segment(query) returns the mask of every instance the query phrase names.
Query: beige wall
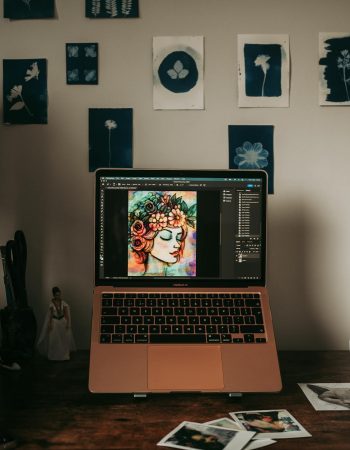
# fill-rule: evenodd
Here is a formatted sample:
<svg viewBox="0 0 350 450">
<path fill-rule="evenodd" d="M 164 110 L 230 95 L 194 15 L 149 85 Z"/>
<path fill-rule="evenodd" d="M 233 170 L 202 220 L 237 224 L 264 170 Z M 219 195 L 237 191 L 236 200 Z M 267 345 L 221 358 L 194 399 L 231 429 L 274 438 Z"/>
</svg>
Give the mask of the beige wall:
<svg viewBox="0 0 350 450">
<path fill-rule="evenodd" d="M 130 107 L 134 109 L 134 167 L 228 168 L 228 124 L 275 124 L 275 194 L 269 197 L 268 281 L 278 344 L 280 349 L 348 349 L 350 334 L 350 295 L 348 291 L 350 264 L 350 151 L 350 109 L 345 107 L 318 107 L 318 32 L 323 31 L 349 31 L 350 3 L 346 0 L 263 0 L 140 0 L 140 19 L 86 20 L 83 0 L 56 0 L 57 16 L 55 20 L 10 21 L 0 18 L 0 53 L 2 58 L 48 58 L 49 125 L 0 125 L 0 243 L 4 244 L 18 228 L 24 230 L 28 243 L 27 289 L 40 326 L 54 285 L 59 285 L 72 310 L 74 332 L 79 348 L 88 348 L 93 284 L 94 176 L 88 172 L 88 107 Z M 152 37 L 160 35 L 204 35 L 205 42 L 205 111 L 153 111 L 152 106 Z M 289 108 L 237 108 L 237 37 L 238 33 L 287 33 L 290 37 L 291 63 L 291 91 Z M 65 82 L 65 46 L 66 42 L 98 42 L 100 55 L 99 86 L 68 86 Z M 0 305 L 4 305 L 4 290 L 1 282 Z"/>
</svg>

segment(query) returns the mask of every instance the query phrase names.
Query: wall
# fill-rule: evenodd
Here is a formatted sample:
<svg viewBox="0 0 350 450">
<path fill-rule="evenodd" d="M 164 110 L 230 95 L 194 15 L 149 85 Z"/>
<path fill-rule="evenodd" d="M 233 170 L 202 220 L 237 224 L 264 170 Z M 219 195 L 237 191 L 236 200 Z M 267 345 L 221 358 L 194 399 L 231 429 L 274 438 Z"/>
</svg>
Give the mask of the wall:
<svg viewBox="0 0 350 450">
<path fill-rule="evenodd" d="M 228 168 L 228 124 L 275 124 L 275 194 L 269 197 L 268 283 L 279 349 L 348 349 L 350 333 L 350 305 L 348 290 L 350 263 L 350 230 L 349 133 L 350 108 L 342 107 L 318 107 L 318 32 L 323 31 L 348 31 L 349 4 L 348 0 L 292 0 L 140 0 L 140 19 L 95 20 L 84 18 L 84 0 L 56 0 L 58 18 L 50 20 L 10 21 L 0 18 L 0 54 L 2 58 L 48 58 L 49 125 L 0 125 L 0 241 L 3 245 L 18 228 L 24 230 L 28 243 L 27 287 L 31 304 L 41 325 L 53 285 L 59 285 L 72 309 L 74 331 L 79 348 L 88 348 L 93 284 L 94 176 L 88 172 L 88 107 L 132 107 L 134 111 L 134 167 L 197 168 Z M 205 35 L 205 111 L 153 111 L 152 106 L 152 37 L 163 35 Z M 237 37 L 238 33 L 287 33 L 290 37 L 291 65 L 290 108 L 237 108 Z M 100 55 L 99 86 L 67 86 L 65 80 L 65 46 L 66 42 L 98 42 Z M 0 302 L 4 305 L 4 293 L 1 285 Z"/>
</svg>

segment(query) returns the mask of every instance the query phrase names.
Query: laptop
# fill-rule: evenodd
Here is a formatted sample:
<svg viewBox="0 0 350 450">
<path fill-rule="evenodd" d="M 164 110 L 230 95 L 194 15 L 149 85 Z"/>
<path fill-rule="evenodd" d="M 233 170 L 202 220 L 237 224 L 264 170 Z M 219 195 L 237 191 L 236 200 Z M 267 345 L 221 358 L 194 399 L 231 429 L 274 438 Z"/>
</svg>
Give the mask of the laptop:
<svg viewBox="0 0 350 450">
<path fill-rule="evenodd" d="M 96 393 L 130 393 L 139 396 L 155 393 L 185 392 L 238 394 L 250 392 L 278 392 L 282 387 L 267 288 L 265 284 L 267 175 L 264 171 L 214 170 L 101 169 L 96 172 L 95 271 L 89 375 L 89 390 Z"/>
</svg>

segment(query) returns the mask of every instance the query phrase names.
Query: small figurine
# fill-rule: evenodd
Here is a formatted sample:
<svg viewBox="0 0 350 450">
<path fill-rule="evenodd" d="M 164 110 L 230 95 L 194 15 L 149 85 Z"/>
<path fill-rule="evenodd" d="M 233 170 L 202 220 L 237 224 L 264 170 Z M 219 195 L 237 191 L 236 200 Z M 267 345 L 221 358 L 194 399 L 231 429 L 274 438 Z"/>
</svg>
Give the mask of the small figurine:
<svg viewBox="0 0 350 450">
<path fill-rule="evenodd" d="M 45 318 L 44 324 L 39 337 L 37 345 L 40 352 L 46 354 L 49 360 L 61 361 L 70 359 L 70 351 L 75 350 L 75 344 L 73 334 L 72 335 L 70 310 L 69 306 L 61 297 L 61 290 L 57 287 L 53 287 L 52 291 L 53 295 L 48 311 Z"/>
</svg>

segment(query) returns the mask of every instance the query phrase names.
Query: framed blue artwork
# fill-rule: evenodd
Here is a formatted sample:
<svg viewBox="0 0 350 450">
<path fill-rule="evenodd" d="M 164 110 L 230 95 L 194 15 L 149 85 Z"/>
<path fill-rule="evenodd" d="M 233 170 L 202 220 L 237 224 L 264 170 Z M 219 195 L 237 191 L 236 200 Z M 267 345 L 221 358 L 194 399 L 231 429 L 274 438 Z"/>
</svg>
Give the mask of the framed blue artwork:
<svg viewBox="0 0 350 450">
<path fill-rule="evenodd" d="M 92 85 L 98 84 L 98 43 L 66 43 L 66 80 L 67 84 L 94 84 Z"/>
<path fill-rule="evenodd" d="M 86 17 L 93 18 L 133 18 L 139 16 L 139 11 L 138 0 L 86 0 L 85 5 L 85 13 Z"/>
<path fill-rule="evenodd" d="M 47 93 L 47 59 L 5 59 L 3 62 L 3 122 L 13 124 L 47 124 L 47 117 L 48 98 Z"/>
<path fill-rule="evenodd" d="M 55 4 L 54 0 L 4 0 L 4 17 L 11 19 L 30 19 L 53 18 L 55 15 Z"/>
<path fill-rule="evenodd" d="M 289 80 L 290 76 L 289 61 L 289 35 L 238 35 L 238 62 L 239 106 L 246 107 L 289 107 Z"/>
<path fill-rule="evenodd" d="M 319 33 L 319 40 L 319 105 L 331 105 L 335 106 L 339 105 L 350 106 L 350 33 Z"/>
<path fill-rule="evenodd" d="M 132 168 L 133 126 L 133 110 L 130 108 L 91 108 L 89 111 L 89 172 L 95 171 L 98 168 L 106 168 L 110 167 L 119 168 Z"/>
<path fill-rule="evenodd" d="M 274 147 L 273 142 L 274 126 L 270 125 L 228 125 L 229 139 L 229 169 L 248 169 L 252 170 L 260 169 L 265 170 L 268 174 L 268 194 L 274 194 Z"/>
</svg>

